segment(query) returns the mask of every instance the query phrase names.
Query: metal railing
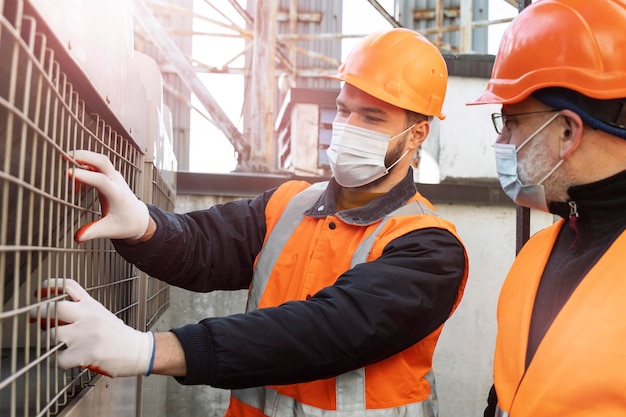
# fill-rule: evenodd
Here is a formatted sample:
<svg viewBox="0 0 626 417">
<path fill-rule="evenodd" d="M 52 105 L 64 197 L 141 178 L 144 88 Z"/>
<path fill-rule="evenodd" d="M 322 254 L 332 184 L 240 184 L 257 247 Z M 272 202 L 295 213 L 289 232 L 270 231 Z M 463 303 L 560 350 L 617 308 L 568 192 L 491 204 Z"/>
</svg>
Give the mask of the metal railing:
<svg viewBox="0 0 626 417">
<path fill-rule="evenodd" d="M 117 254 L 110 241 L 100 239 L 77 245 L 72 236 L 80 226 L 100 218 L 100 205 L 97 192 L 74 182 L 66 173 L 73 166 L 68 152 L 74 149 L 87 149 L 106 154 L 140 198 L 168 209 L 173 209 L 173 193 L 126 134 L 115 130 L 109 120 L 91 111 L 92 107 L 74 86 L 72 74 L 67 73 L 56 58 L 50 37 L 40 30 L 38 19 L 25 13 L 23 1 L 0 1 L 0 177 L 0 345 L 2 353 L 0 363 L 0 416 L 54 416 L 65 408 L 79 392 L 92 383 L 97 375 L 87 370 L 75 369 L 64 371 L 57 367 L 56 354 L 63 346 L 29 321 L 30 310 L 65 297 L 42 299 L 36 290 L 47 278 L 71 278 L 77 280 L 95 298 L 129 325 L 146 331 L 169 306 L 169 289 L 166 285 L 146 276 Z M 144 190 L 145 183 L 152 184 L 151 190 Z"/>
</svg>

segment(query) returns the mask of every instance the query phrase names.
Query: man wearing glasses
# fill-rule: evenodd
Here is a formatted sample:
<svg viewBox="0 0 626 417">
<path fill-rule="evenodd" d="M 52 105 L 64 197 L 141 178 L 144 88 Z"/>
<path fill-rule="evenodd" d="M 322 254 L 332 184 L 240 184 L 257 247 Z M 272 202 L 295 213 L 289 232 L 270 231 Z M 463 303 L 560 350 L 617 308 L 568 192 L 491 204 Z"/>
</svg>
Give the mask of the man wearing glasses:
<svg viewBox="0 0 626 417">
<path fill-rule="evenodd" d="M 520 251 L 501 289 L 497 313 L 498 325 L 494 362 L 494 382 L 485 416 L 536 417 L 561 416 L 621 416 L 626 415 L 626 243 L 626 33 L 626 0 L 539 0 L 521 12 L 506 31 L 497 54 L 492 75 L 485 92 L 469 104 L 501 104 L 501 113 L 491 115 L 497 135 L 495 147 L 497 172 L 504 190 L 517 204 L 555 214 L 562 219 L 533 236 Z"/>
</svg>

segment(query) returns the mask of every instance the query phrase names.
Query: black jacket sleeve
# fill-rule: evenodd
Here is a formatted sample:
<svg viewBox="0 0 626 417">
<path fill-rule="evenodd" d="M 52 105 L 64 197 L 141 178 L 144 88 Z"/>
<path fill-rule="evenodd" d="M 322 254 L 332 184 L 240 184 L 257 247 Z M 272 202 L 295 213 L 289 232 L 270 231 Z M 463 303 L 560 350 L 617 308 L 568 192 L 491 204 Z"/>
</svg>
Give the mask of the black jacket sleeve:
<svg viewBox="0 0 626 417">
<path fill-rule="evenodd" d="M 320 291 L 309 300 L 288 302 L 277 307 L 260 309 L 251 313 L 204 319 L 199 323 L 172 330 L 181 342 L 186 356 L 187 376 L 178 380 L 185 384 L 207 384 L 222 388 L 235 388 L 303 382 L 331 377 L 382 360 L 411 346 L 436 329 L 446 320 L 456 299 L 460 283 L 465 272 L 465 252 L 460 242 L 449 232 L 442 229 L 430 228 L 412 232 L 390 242 L 379 259 L 356 266 L 339 277 L 335 284 Z"/>
<path fill-rule="evenodd" d="M 488 397 L 487 406 L 484 411 L 484 417 L 495 417 L 496 409 L 498 400 L 497 398 L 497 394 L 495 390 L 495 385 L 492 385 L 492 386 L 489 392 Z"/>
<path fill-rule="evenodd" d="M 173 285 L 193 291 L 202 292 L 217 290 L 234 290 L 248 288 L 251 281 L 254 261 L 262 246 L 266 231 L 265 218 L 265 207 L 274 190 L 270 190 L 252 199 L 244 199 L 213 206 L 208 209 L 182 214 L 177 214 L 164 211 L 154 206 L 148 206 L 150 214 L 157 224 L 155 235 L 148 242 L 135 246 L 126 244 L 123 240 L 113 240 L 114 247 L 127 260 L 151 276 Z"/>
</svg>

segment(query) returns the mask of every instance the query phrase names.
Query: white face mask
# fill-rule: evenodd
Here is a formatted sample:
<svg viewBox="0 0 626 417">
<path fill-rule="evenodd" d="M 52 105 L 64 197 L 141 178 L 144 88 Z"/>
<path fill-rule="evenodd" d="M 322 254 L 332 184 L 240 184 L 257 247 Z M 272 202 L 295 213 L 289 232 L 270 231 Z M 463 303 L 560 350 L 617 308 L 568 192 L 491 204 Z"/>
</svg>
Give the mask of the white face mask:
<svg viewBox="0 0 626 417">
<path fill-rule="evenodd" d="M 349 188 L 362 186 L 370 183 L 386 175 L 402 158 L 408 154 L 409 150 L 406 150 L 400 158 L 388 167 L 385 166 L 385 158 L 389 142 L 410 130 L 414 125 L 393 137 L 387 134 L 338 122 L 333 122 L 332 137 L 327 153 L 331 170 L 335 179 L 341 186 Z"/>
<path fill-rule="evenodd" d="M 543 184 L 555 171 L 562 163 L 562 159 L 536 184 L 523 185 L 519 179 L 518 174 L 518 167 L 517 152 L 554 120 L 560 113 L 556 113 L 532 134 L 517 148 L 512 144 L 495 144 L 496 168 L 502 188 L 506 195 L 514 201 L 518 205 L 548 212 L 548 208 Z"/>
</svg>

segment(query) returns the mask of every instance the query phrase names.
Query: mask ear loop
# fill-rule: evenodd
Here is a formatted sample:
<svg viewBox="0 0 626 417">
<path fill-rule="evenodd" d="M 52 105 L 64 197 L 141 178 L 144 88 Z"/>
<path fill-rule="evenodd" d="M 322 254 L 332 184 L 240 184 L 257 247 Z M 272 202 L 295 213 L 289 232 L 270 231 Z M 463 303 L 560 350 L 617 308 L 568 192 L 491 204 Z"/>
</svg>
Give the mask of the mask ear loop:
<svg viewBox="0 0 626 417">
<path fill-rule="evenodd" d="M 516 149 L 516 153 L 518 153 L 521 148 L 525 146 L 528 142 L 536 136 L 547 126 L 557 117 L 560 115 L 560 110 L 559 112 L 555 114 L 543 124 L 532 134 L 518 147 Z"/>
<path fill-rule="evenodd" d="M 389 139 L 389 142 L 401 136 L 407 132 L 415 126 L 416 126 L 417 123 L 414 123 L 414 124 L 410 126 L 406 129 L 398 134 L 394 136 Z"/>
<path fill-rule="evenodd" d="M 402 155 L 402 156 L 398 158 L 395 162 L 388 167 L 385 167 L 386 171 L 385 175 L 387 175 L 392 168 L 396 165 L 408 154 L 409 150 L 408 148 Z M 418 123 L 414 123 L 414 124 L 410 126 L 402 132 L 395 136 L 391 138 L 390 138 L 389 142 L 401 136 L 407 132 L 414 127 Z"/>
<path fill-rule="evenodd" d="M 388 174 L 391 169 L 396 165 L 408 154 L 409 150 L 407 149 L 400 158 L 388 167 L 386 167 L 386 174 Z"/>
<path fill-rule="evenodd" d="M 554 115 L 549 119 L 542 125 L 526 140 L 516 149 L 516 155 L 520 149 L 539 133 L 557 117 L 560 115 L 560 112 Z M 541 186 L 545 180 L 549 177 L 560 167 L 564 160 L 560 159 L 558 163 L 536 184 Z"/>
<path fill-rule="evenodd" d="M 542 185 L 543 182 L 559 168 L 564 161 L 565 160 L 561 159 L 560 160 L 537 184 L 538 185 Z"/>
</svg>

